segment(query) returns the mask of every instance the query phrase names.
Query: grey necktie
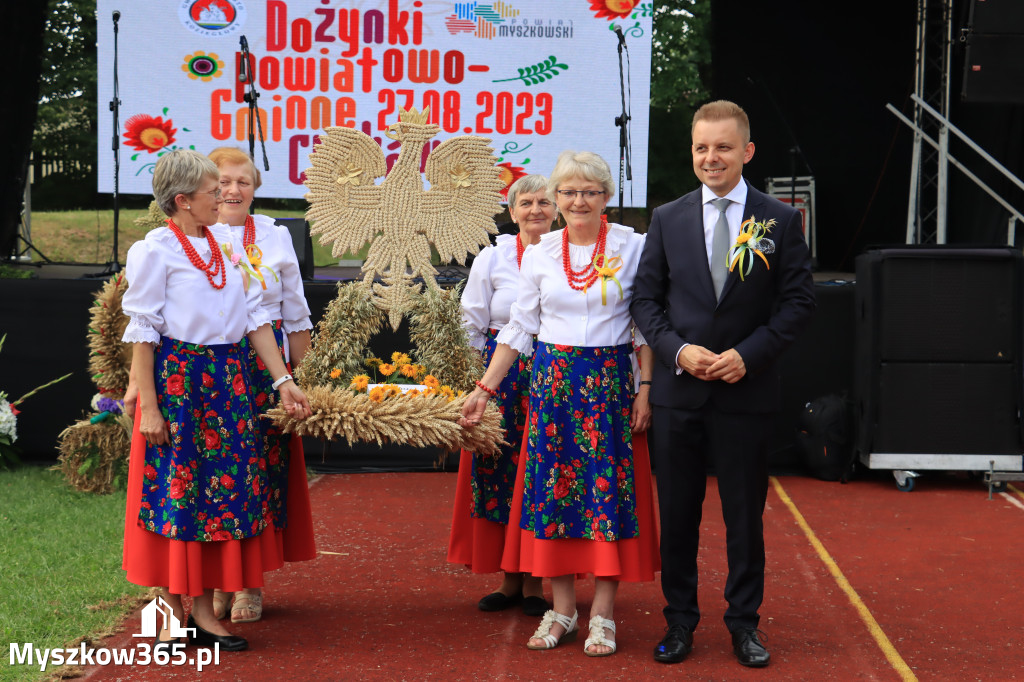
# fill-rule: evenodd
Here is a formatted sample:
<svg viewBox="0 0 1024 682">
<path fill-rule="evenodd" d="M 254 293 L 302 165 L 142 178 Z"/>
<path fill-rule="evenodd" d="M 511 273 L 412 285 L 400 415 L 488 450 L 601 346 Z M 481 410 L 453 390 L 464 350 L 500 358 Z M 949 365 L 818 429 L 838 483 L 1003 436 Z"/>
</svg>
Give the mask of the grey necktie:
<svg viewBox="0 0 1024 682">
<path fill-rule="evenodd" d="M 710 268 L 716 299 L 719 299 L 728 275 L 727 256 L 730 246 L 730 240 L 729 227 L 726 215 L 726 209 L 733 202 L 725 198 L 718 198 L 711 201 L 715 208 L 719 210 L 719 216 L 714 228 L 712 240 L 712 247 Z"/>
</svg>

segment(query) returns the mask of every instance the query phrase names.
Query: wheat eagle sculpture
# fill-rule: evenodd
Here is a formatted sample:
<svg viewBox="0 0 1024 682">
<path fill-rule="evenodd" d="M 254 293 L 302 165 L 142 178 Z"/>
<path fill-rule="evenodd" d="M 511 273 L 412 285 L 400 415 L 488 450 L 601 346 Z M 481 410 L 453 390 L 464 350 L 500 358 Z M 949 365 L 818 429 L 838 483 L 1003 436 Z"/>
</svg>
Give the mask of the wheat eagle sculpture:
<svg viewBox="0 0 1024 682">
<path fill-rule="evenodd" d="M 307 199 L 311 205 L 306 215 L 323 246 L 333 242 L 333 256 L 356 251 L 371 241 L 362 269 L 364 283 L 372 288 L 374 304 L 388 312 L 390 325 L 396 330 L 408 306 L 408 295 L 421 289 L 412 280 L 421 276 L 428 286 L 437 287 L 430 248 L 432 243 L 442 262 L 456 261 L 464 265 L 467 254 L 476 254 L 496 231 L 492 217 L 502 211 L 500 191 L 505 187 L 488 139 L 464 135 L 441 142 L 427 157 L 424 174 L 431 187 L 426 191 L 420 171 L 423 148 L 440 130 L 438 125 L 428 123 L 429 107 L 422 112 L 401 109 L 398 123 L 390 125 L 384 134 L 401 143 L 400 154 L 388 173 L 383 150 L 366 134 L 347 127 L 328 127 L 310 157 L 312 167 L 306 170 Z M 382 283 L 373 283 L 378 275 Z"/>
</svg>

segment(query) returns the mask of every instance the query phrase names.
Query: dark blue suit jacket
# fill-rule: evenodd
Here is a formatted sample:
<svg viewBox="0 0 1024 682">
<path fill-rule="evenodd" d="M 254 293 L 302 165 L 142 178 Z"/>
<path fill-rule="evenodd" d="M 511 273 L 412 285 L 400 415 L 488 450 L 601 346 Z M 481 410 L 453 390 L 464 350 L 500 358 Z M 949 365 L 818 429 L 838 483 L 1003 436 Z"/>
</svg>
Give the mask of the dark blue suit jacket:
<svg viewBox="0 0 1024 682">
<path fill-rule="evenodd" d="M 815 308 L 814 291 L 809 252 L 801 230 L 800 212 L 748 185 L 748 194 L 743 219 L 777 220 L 768 237 L 775 243 L 774 253 L 766 255 L 770 268 L 756 256 L 752 271 L 741 282 L 737 268 L 729 274 L 720 301 L 715 300 L 705 244 L 700 189 L 655 209 L 639 266 L 630 311 L 657 359 L 650 401 L 654 405 L 695 410 L 711 400 L 714 407 L 726 412 L 775 412 L 780 404 L 778 358 L 812 316 Z M 675 356 L 684 343 L 698 344 L 718 353 L 735 348 L 744 360 L 747 375 L 734 384 L 718 381 L 702 381 L 686 373 L 675 374 Z"/>
</svg>

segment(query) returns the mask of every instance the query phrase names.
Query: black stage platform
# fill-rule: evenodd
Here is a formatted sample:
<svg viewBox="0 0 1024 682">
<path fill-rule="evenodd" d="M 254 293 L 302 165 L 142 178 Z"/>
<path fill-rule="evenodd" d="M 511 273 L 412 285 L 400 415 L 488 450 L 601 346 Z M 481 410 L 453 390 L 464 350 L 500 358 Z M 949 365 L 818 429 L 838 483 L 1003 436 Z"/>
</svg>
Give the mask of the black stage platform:
<svg viewBox="0 0 1024 682">
<path fill-rule="evenodd" d="M 34 279 L 0 279 L 0 334 L 8 334 L 0 358 L 0 387 L 14 399 L 36 386 L 68 372 L 74 372 L 67 380 L 27 400 L 20 408 L 17 443 L 28 460 L 42 461 L 55 460 L 58 433 L 88 412 L 94 389 L 88 370 L 87 330 L 93 297 L 105 279 L 80 277 L 101 270 L 102 266 L 52 266 L 38 270 Z M 852 387 L 854 343 L 854 297 L 853 274 L 822 273 L 816 274 L 817 315 L 809 328 L 783 358 L 783 410 L 778 421 L 770 463 L 775 474 L 802 470 L 794 439 L 799 412 L 807 402 L 824 394 L 848 390 Z M 394 445 L 357 444 L 351 447 L 346 441 L 324 442 L 306 439 L 307 464 L 324 471 L 415 470 L 433 469 L 442 452 Z M 316 324 L 335 293 L 338 279 L 356 277 L 356 268 L 318 268 L 316 278 L 305 283 L 306 296 Z M 407 347 L 408 330 L 403 326 L 396 335 L 387 328 L 370 345 L 375 351 L 387 354 Z M 453 282 L 466 269 L 452 269 L 445 272 Z M 449 456 L 442 466 L 455 468 L 457 456 Z"/>
</svg>

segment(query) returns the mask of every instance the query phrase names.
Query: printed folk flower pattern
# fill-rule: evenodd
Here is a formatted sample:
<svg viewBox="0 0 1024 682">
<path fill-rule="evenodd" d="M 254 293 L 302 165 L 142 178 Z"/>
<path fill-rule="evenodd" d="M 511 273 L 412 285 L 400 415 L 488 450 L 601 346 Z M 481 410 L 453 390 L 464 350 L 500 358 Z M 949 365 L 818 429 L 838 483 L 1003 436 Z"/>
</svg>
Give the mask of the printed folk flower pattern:
<svg viewBox="0 0 1024 682">
<path fill-rule="evenodd" d="M 204 51 L 196 51 L 195 53 L 186 55 L 181 68 L 191 80 L 201 80 L 204 82 L 209 82 L 214 78 L 218 78 L 222 76 L 224 71 L 224 63 L 215 52 L 207 55 Z"/>
<path fill-rule="evenodd" d="M 591 8 L 594 11 L 597 18 L 603 18 L 612 19 L 629 17 L 640 0 L 590 0 Z"/>
<path fill-rule="evenodd" d="M 273 387 L 273 378 L 266 366 L 247 342 L 243 342 L 248 349 L 248 367 L 261 444 L 261 462 L 265 462 L 267 481 L 268 513 L 269 519 L 273 521 L 275 528 L 287 528 L 287 488 L 291 435 L 285 433 L 271 420 L 261 417 L 277 404 L 277 392 Z M 277 320 L 272 323 L 272 327 L 280 354 L 284 358 L 284 340 L 281 320 Z M 239 421 L 238 428 L 243 428 L 243 423 Z"/>
<path fill-rule="evenodd" d="M 505 432 L 505 444 L 493 457 L 474 454 L 471 478 L 472 503 L 471 516 L 502 524 L 507 524 L 509 516 L 522 441 L 525 433 L 529 396 L 532 358 L 521 355 L 514 363 L 498 388 L 496 403 L 502 415 L 502 428 Z M 485 366 L 489 363 L 497 344 L 495 340 L 496 332 L 488 330 L 484 358 Z"/>
<path fill-rule="evenodd" d="M 203 541 L 240 539 L 257 535 L 266 527 L 269 513 L 266 457 L 259 448 L 259 438 L 254 421 L 244 352 L 240 345 L 214 347 L 189 344 L 164 338 L 155 359 L 158 405 L 169 427 L 171 444 L 162 446 L 147 445 L 139 522 L 145 529 L 173 539 Z"/>
<path fill-rule="evenodd" d="M 509 162 L 504 162 L 496 165 L 500 172 L 499 178 L 505 185 L 501 192 L 502 196 L 507 199 L 507 193 L 510 186 L 518 179 L 527 175 L 523 167 L 514 166 Z"/>
<path fill-rule="evenodd" d="M 605 541 L 636 537 L 638 533 L 631 436 L 629 421 L 632 403 L 632 370 L 629 346 L 586 348 L 541 343 L 535 356 L 532 379 L 525 484 L 521 526 L 541 538 L 581 538 Z"/>
<path fill-rule="evenodd" d="M 126 144 L 130 145 L 137 151 L 158 152 L 174 142 L 177 130 L 173 127 L 173 122 L 169 119 L 165 121 L 160 116 L 154 117 L 144 114 L 138 114 L 126 120 L 124 137 Z"/>
</svg>

